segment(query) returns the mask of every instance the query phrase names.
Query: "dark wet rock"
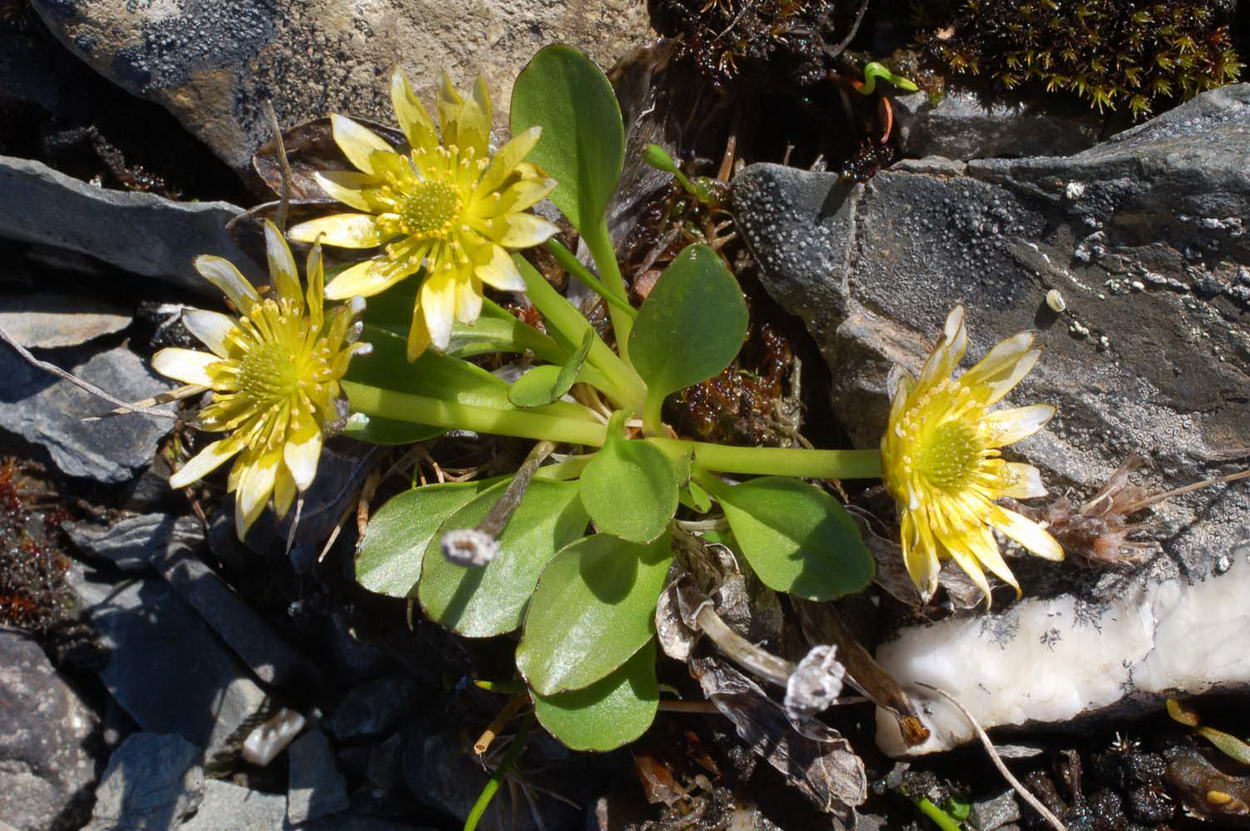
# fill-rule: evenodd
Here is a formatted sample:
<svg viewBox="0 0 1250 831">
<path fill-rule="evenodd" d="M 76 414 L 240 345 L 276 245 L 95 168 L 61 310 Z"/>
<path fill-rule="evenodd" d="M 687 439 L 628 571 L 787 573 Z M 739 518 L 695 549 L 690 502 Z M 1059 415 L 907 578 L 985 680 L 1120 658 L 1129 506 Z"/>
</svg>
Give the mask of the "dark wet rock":
<svg viewBox="0 0 1250 831">
<path fill-rule="evenodd" d="M 210 760 L 220 752 L 233 752 L 242 741 L 248 725 L 265 711 L 267 697 L 236 657 L 227 649 L 201 617 L 158 577 L 117 580 L 95 572 L 86 572 L 75 583 L 88 622 L 100 632 L 111 654 L 99 675 L 109 692 L 142 729 L 152 732 L 180 735 L 204 750 Z"/>
<path fill-rule="evenodd" d="M 289 775 L 287 818 L 294 825 L 317 819 L 346 810 L 350 805 L 345 782 L 337 767 L 334 755 L 325 734 L 317 727 L 302 734 L 288 749 Z"/>
<path fill-rule="evenodd" d="M 308 822 L 295 827 L 288 827 L 288 831 L 435 831 L 424 826 L 417 826 L 404 822 L 356 813 L 344 813 Z M 510 828 L 513 826 L 501 826 Z"/>
<path fill-rule="evenodd" d="M 92 738 L 99 719 L 55 672 L 41 648 L 24 634 L 0 628 L 0 824 L 7 823 L 19 831 L 62 831 L 79 828 L 90 812 L 91 787 L 95 780 L 96 764 L 90 752 Z"/>
<path fill-rule="evenodd" d="M 960 160 L 997 157 L 1064 156 L 1079 152 L 1096 144 L 1102 132 L 1102 119 L 1090 112 L 1057 112 L 1053 100 L 987 102 L 975 93 L 950 89 L 936 102 L 930 101 L 928 93 L 922 91 L 893 98 L 895 129 L 901 153 L 918 157 L 934 155 Z"/>
<path fill-rule="evenodd" d="M 136 469 L 148 463 L 160 442 L 174 424 L 172 420 L 136 414 L 84 423 L 82 418 L 107 413 L 114 406 L 71 384 L 32 366 L 6 346 L 0 347 L 0 378 L 5 379 L 0 394 L 0 427 L 46 448 L 57 467 L 67 475 L 88 478 L 108 484 L 130 481 Z M 172 386 L 156 376 L 136 354 L 123 346 L 87 358 L 79 352 L 59 353 L 46 359 L 126 401 L 142 400 Z"/>
<path fill-rule="evenodd" d="M 2 292 L 0 296 L 0 327 L 18 343 L 28 348 L 56 348 L 80 345 L 96 338 L 122 331 L 131 324 L 131 316 L 128 311 L 116 304 L 89 297 L 54 294 L 25 294 Z"/>
<path fill-rule="evenodd" d="M 67 523 L 63 526 L 74 544 L 84 554 L 110 562 L 123 571 L 134 572 L 149 568 L 151 559 L 175 541 L 192 549 L 203 544 L 204 536 L 201 523 L 192 517 L 178 517 L 161 514 L 147 514 L 123 519 L 106 528 L 86 521 Z"/>
<path fill-rule="evenodd" d="M 350 689 L 335 709 L 326 726 L 327 730 L 341 742 L 381 736 L 397 724 L 400 719 L 412 712 L 417 699 L 418 689 L 414 679 L 404 676 L 389 676 L 359 683 Z"/>
<path fill-rule="evenodd" d="M 39 0 L 32 5 L 59 39 L 101 73 L 130 92 L 164 105 L 191 131 L 236 169 L 245 170 L 256 147 L 270 137 L 263 102 L 271 99 L 280 122 L 286 126 L 338 110 L 391 122 L 387 83 L 391 67 L 401 62 L 419 86 L 431 86 L 438 72 L 447 67 L 461 84 L 480 68 L 491 83 L 498 110 L 506 110 L 512 80 L 540 44 L 562 42 L 577 45 L 606 65 L 651 37 L 644 5 L 611 0 L 569 5 L 530 0 L 462 6 L 422 6 L 390 0 L 375 4 L 344 4 L 331 0 L 310 2 L 224 3 L 196 0 L 173 7 L 128 3 L 124 0 Z"/>
<path fill-rule="evenodd" d="M 1045 358 L 1012 398 L 1017 402 L 1050 401 L 1059 405 L 1059 415 L 1044 432 L 1013 447 L 1040 466 L 1052 488 L 1065 482 L 1095 489 L 1134 451 L 1148 454 L 1151 482 L 1163 489 L 1232 470 L 1226 463 L 1245 448 L 1250 417 L 1250 284 L 1250 241 L 1243 224 L 1250 215 L 1250 84 L 1219 88 L 1073 157 L 905 162 L 854 188 L 832 176 L 761 164 L 747 169 L 735 180 L 733 200 L 740 227 L 762 266 L 765 286 L 784 308 L 802 317 L 832 369 L 834 409 L 860 446 L 877 445 L 888 411 L 884 382 L 893 363 L 916 371 L 953 304 L 966 304 L 971 360 L 1016 331 L 1036 327 Z M 1182 529 L 1166 546 L 1195 576 L 1207 573 L 1219 552 L 1228 552 L 1250 520 L 1250 497 L 1243 486 L 1200 491 L 1162 506 L 1162 514 Z M 1043 301 L 1052 288 L 1066 298 L 1067 311 L 1056 315 Z"/>
<path fill-rule="evenodd" d="M 219 780 L 209 780 L 204 783 L 203 798 L 194 815 L 177 827 L 179 831 L 221 831 L 226 828 L 232 831 L 277 831 L 284 828 L 284 820 L 286 813 L 286 800 L 284 796 L 260 792 Z"/>
<path fill-rule="evenodd" d="M 967 821 L 968 827 L 974 831 L 993 831 L 1021 819 L 1021 813 L 1014 790 L 1007 790 L 993 798 L 973 803 Z"/>
<path fill-rule="evenodd" d="M 0 205 L 20 205 L 23 209 L 0 212 L 0 237 L 83 253 L 135 274 L 154 277 L 198 293 L 212 294 L 216 291 L 193 269 L 193 258 L 204 253 L 220 255 L 238 264 L 247 275 L 262 273 L 225 232 L 225 225 L 243 210 L 223 202 L 179 202 L 148 193 L 117 191 L 99 188 L 56 171 L 37 161 L 0 156 Z"/>
<path fill-rule="evenodd" d="M 204 778 L 199 748 L 177 735 L 144 732 L 130 735 L 113 754 L 96 792 L 96 801 L 91 821 L 84 831 L 165 831 L 196 810 L 203 798 Z"/>
</svg>

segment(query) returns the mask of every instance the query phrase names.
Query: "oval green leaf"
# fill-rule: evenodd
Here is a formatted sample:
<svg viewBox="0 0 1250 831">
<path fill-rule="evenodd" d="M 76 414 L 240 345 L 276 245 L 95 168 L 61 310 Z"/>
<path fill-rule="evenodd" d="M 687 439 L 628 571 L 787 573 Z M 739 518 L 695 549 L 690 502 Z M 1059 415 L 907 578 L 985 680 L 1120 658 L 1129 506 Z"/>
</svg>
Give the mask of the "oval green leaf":
<svg viewBox="0 0 1250 831">
<path fill-rule="evenodd" d="M 492 479 L 472 482 L 435 484 L 414 488 L 394 496 L 370 517 L 355 565 L 356 580 L 361 586 L 372 592 L 399 598 L 409 597 L 419 578 L 423 555 L 441 524 L 457 511 L 499 480 Z"/>
<path fill-rule="evenodd" d="M 559 366 L 553 365 L 542 365 L 531 369 L 514 382 L 509 393 L 510 402 L 519 407 L 529 408 L 543 406 L 557 401 L 570 390 L 583 366 L 594 339 L 594 331 L 587 329 L 578 350 Z"/>
<path fill-rule="evenodd" d="M 673 556 L 667 533 L 648 546 L 599 533 L 574 542 L 559 552 L 544 570 L 526 616 L 523 636 L 516 653 L 517 667 L 533 689 L 544 696 L 587 687 L 619 668 L 653 636 L 656 602 L 663 588 Z"/>
<path fill-rule="evenodd" d="M 548 697 L 533 693 L 535 713 L 540 723 L 551 733 L 571 749 L 590 751 L 609 751 L 633 741 L 642 735 L 653 722 L 658 708 L 659 695 L 655 669 L 656 654 L 655 643 L 652 639 L 619 669 L 589 687 Z"/>
<path fill-rule="evenodd" d="M 747 560 L 767 587 L 820 602 L 859 591 L 868 585 L 874 575 L 874 561 L 853 520 L 841 505 L 825 491 L 796 479 L 785 477 L 761 477 L 733 486 L 708 484 L 723 508 L 731 530 Z"/>
<path fill-rule="evenodd" d="M 521 623 L 525 609 L 544 567 L 562 547 L 584 535 L 589 518 L 581 505 L 576 482 L 533 480 L 499 540 L 500 554 L 485 567 L 466 567 L 450 563 L 441 553 L 441 536 L 446 530 L 476 527 L 502 494 L 507 483 L 499 483 L 479 495 L 444 522 L 427 546 L 417 593 L 423 609 L 430 618 L 457 633 L 471 637 L 488 637 L 515 630 Z"/>
<path fill-rule="evenodd" d="M 737 356 L 747 332 L 748 313 L 739 285 L 718 254 L 706 245 L 690 245 L 665 270 L 639 310 L 629 341 L 629 353 L 634 366 L 648 384 L 649 396 L 661 399 L 669 394 L 717 375 Z"/>
<path fill-rule="evenodd" d="M 647 442 L 626 440 L 621 432 L 625 413 L 617 412 L 608 427 L 606 444 L 587 464 L 580 478 L 581 500 L 599 531 L 633 542 L 647 543 L 664 533 L 675 513 L 678 502 L 677 474 L 671 461 L 662 451 Z"/>
<path fill-rule="evenodd" d="M 601 221 L 621 174 L 624 156 L 624 131 L 619 105 L 610 84 L 601 69 L 577 49 L 564 45 L 551 45 L 540 50 L 516 79 L 511 98 L 511 129 L 514 136 L 536 125 L 542 128 L 541 140 L 527 158 L 559 182 L 549 198 L 580 232 Z"/>
</svg>

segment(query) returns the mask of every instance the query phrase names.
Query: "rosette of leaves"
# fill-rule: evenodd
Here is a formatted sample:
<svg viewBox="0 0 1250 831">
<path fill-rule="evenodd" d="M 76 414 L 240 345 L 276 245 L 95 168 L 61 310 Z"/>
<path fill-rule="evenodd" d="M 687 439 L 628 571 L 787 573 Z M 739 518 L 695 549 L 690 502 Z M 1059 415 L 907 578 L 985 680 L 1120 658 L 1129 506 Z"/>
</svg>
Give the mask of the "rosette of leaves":
<svg viewBox="0 0 1250 831">
<path fill-rule="evenodd" d="M 547 246 L 570 272 L 603 297 L 611 315 L 613 346 L 523 258 L 515 257 L 544 330 L 523 322 L 488 300 L 474 325 L 456 324 L 447 352 L 427 351 L 410 364 L 403 349 L 413 303 L 404 284 L 369 300 L 362 338 L 375 349 L 354 361 L 343 384 L 355 411 L 346 430 L 360 440 L 405 444 L 456 429 L 556 442 L 566 454 L 538 468 L 496 540 L 499 553 L 485 565 L 462 565 L 443 556 L 442 539 L 448 531 L 478 527 L 513 483 L 513 477 L 415 487 L 390 499 L 370 519 L 356 564 L 357 580 L 370 591 L 413 600 L 429 618 L 464 637 L 518 636 L 516 663 L 540 723 L 573 749 L 607 750 L 633 740 L 649 726 L 658 708 L 654 611 L 668 580 L 684 567 L 673 543 L 674 521 L 719 511 L 728 523 L 727 541 L 768 587 L 818 601 L 864 589 L 873 576 L 873 561 L 848 513 L 824 490 L 797 477 L 852 478 L 880 475 L 879 453 L 728 446 L 676 438 L 660 418 L 665 399 L 724 371 L 741 349 L 749 320 L 740 287 L 717 252 L 691 244 L 669 264 L 639 309 L 630 306 L 604 218 L 621 173 L 625 142 L 619 107 L 606 77 L 594 63 L 569 46 L 541 50 L 514 84 L 511 115 L 513 133 L 539 126 L 543 136 L 529 158 L 559 183 L 550 197 L 593 253 L 597 275 L 554 242 Z M 495 354 L 530 364 L 511 384 L 473 362 Z"/>
</svg>

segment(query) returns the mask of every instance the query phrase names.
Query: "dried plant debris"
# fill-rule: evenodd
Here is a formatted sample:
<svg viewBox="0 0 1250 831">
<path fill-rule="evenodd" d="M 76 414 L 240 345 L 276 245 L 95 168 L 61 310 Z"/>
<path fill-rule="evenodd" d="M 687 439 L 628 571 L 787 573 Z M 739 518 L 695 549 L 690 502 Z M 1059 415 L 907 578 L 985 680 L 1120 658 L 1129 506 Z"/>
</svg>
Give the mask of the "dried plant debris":
<svg viewBox="0 0 1250 831">
<path fill-rule="evenodd" d="M 1159 102 L 1175 98 L 1188 99 L 1203 91 L 1236 81 L 1243 66 L 1228 34 L 1232 5 L 1216 0 L 1165 3 L 1136 0 L 949 0 L 945 4 L 913 3 L 913 18 L 922 30 L 917 40 L 928 56 L 954 74 L 985 78 L 1008 90 L 1030 82 L 1049 92 L 1066 91 L 1078 95 L 1099 110 L 1127 108 L 1136 119 L 1148 115 Z"/>
<path fill-rule="evenodd" d="M 0 625 L 10 626 L 44 637 L 70 619 L 76 610 L 74 596 L 65 579 L 71 563 L 59 546 L 60 523 L 69 518 L 56 507 L 41 509 L 34 503 L 41 496 L 34 483 L 23 477 L 17 460 L 9 458 L 0 462 Z"/>
</svg>

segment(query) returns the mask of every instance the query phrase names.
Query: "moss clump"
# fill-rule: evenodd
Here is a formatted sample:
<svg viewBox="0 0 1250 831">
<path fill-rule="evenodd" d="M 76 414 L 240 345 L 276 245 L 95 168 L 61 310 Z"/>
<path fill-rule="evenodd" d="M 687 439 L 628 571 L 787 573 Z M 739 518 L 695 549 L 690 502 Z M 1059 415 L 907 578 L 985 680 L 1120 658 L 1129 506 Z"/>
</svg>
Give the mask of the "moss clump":
<svg viewBox="0 0 1250 831">
<path fill-rule="evenodd" d="M 17 462 L 12 458 L 0 460 L 0 625 L 15 627 L 42 637 L 50 634 L 53 629 L 71 619 L 75 606 L 74 595 L 65 581 L 70 562 L 55 542 L 64 515 L 57 509 L 40 510 L 31 505 L 32 493 L 23 479 Z"/>
<path fill-rule="evenodd" d="M 1219 0 L 1188 2 L 1144 2 L 1137 0 L 954 0 L 945 4 L 917 6 L 916 20 L 923 29 L 918 41 L 927 53 L 951 72 L 990 78 L 1008 90 L 1031 81 L 1050 91 L 1074 92 L 1100 111 L 1126 105 L 1135 117 L 1143 117 L 1160 99 L 1189 98 L 1202 91 L 1236 81 L 1242 66 L 1231 44 L 1228 27 L 1228 4 Z"/>
</svg>

